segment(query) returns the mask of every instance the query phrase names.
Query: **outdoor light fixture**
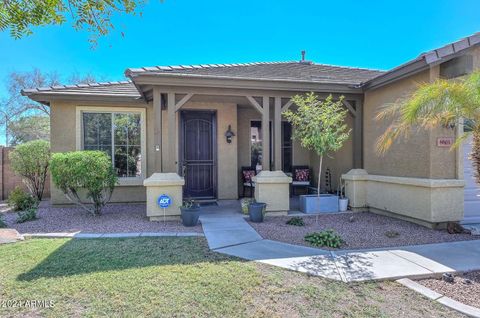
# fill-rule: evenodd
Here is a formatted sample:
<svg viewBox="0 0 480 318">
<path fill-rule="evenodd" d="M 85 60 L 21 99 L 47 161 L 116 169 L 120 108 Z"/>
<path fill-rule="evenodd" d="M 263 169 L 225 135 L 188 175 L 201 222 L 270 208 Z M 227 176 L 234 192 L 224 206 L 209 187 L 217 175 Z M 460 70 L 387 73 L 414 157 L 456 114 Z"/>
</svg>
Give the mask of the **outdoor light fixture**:
<svg viewBox="0 0 480 318">
<path fill-rule="evenodd" d="M 225 133 L 225 135 L 227 143 L 231 143 L 232 141 L 232 139 L 235 135 L 233 131 L 231 129 L 231 124 L 230 126 L 229 124 L 228 129 Z"/>
</svg>

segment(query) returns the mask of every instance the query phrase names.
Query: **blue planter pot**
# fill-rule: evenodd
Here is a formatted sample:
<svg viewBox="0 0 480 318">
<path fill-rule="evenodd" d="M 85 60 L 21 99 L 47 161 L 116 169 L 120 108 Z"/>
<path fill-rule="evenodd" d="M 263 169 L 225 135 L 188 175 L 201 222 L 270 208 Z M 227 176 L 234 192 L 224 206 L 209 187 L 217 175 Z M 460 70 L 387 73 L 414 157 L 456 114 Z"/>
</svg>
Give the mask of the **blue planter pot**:
<svg viewBox="0 0 480 318">
<path fill-rule="evenodd" d="M 200 211 L 200 207 L 195 207 L 191 208 L 180 208 L 181 212 L 181 214 L 182 224 L 187 227 L 192 227 L 196 225 L 197 225 L 199 217 Z"/>
<path fill-rule="evenodd" d="M 249 204 L 249 215 L 250 221 L 257 223 L 263 222 L 264 216 L 264 210 L 266 207 L 266 203 L 256 202 Z"/>
<path fill-rule="evenodd" d="M 317 213 L 328 213 L 339 212 L 339 197 L 335 195 L 329 194 L 320 194 L 320 196 L 315 195 L 300 195 L 300 208 L 301 212 L 314 214 Z"/>
</svg>

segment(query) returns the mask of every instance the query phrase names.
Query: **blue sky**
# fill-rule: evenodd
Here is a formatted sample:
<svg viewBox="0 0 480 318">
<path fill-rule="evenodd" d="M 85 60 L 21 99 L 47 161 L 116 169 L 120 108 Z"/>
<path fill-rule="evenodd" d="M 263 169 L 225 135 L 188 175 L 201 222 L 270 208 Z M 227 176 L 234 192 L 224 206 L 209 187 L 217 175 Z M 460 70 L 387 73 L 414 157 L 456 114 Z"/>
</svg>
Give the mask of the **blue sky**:
<svg viewBox="0 0 480 318">
<path fill-rule="evenodd" d="M 91 73 L 109 80 L 122 79 L 124 70 L 128 67 L 179 64 L 298 60 L 302 49 L 307 50 L 307 58 L 319 63 L 384 69 L 388 69 L 417 56 L 421 52 L 440 46 L 480 30 L 480 0 L 426 1 L 279 1 L 206 1 L 166 0 L 162 3 L 158 0 L 150 0 L 144 8 L 143 17 L 116 17 L 114 21 L 119 29 L 126 33 L 123 39 L 119 34 L 119 30 L 100 40 L 97 49 L 90 49 L 87 33 L 74 31 L 67 23 L 61 26 L 36 28 L 33 35 L 19 40 L 11 39 L 7 32 L 0 33 L 0 74 L 15 70 L 28 70 L 35 66 L 46 71 L 58 71 L 65 75 L 74 72 Z"/>
</svg>

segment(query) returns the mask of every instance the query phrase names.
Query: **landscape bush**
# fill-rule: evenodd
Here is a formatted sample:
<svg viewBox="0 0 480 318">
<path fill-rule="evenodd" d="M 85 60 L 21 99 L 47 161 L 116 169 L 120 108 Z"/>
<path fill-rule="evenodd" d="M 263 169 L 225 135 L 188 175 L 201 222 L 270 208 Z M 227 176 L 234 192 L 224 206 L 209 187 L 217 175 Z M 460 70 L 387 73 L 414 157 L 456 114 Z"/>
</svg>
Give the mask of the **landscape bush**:
<svg viewBox="0 0 480 318">
<path fill-rule="evenodd" d="M 6 222 L 4 221 L 3 216 L 4 215 L 0 214 L 0 228 L 6 228 L 7 226 Z"/>
<path fill-rule="evenodd" d="M 26 185 L 30 192 L 38 201 L 42 200 L 50 159 L 50 145 L 48 141 L 42 140 L 36 140 L 28 142 L 19 145 L 10 153 L 9 158 L 11 162 L 11 167 L 15 174 L 21 176 L 23 181 Z"/>
<path fill-rule="evenodd" d="M 37 205 L 37 200 L 29 193 L 28 193 L 22 189 L 18 186 L 9 194 L 7 201 L 8 205 L 14 210 L 17 211 L 24 211 L 29 209 Z"/>
<path fill-rule="evenodd" d="M 334 230 L 329 229 L 318 232 L 309 233 L 304 237 L 305 241 L 315 246 L 321 247 L 340 248 L 344 242 L 340 235 L 334 232 Z"/>
<path fill-rule="evenodd" d="M 93 215 L 100 215 L 103 207 L 110 201 L 114 188 L 118 181 L 118 178 L 112 166 L 112 162 L 109 156 L 101 151 L 74 151 L 76 152 L 56 153 L 52 155 L 50 167 L 52 176 L 52 180 L 56 187 L 60 189 L 69 200 Z M 91 206 L 85 203 L 83 198 L 90 200 Z M 84 197 L 80 193 L 85 193 Z"/>
<path fill-rule="evenodd" d="M 28 221 L 32 221 L 36 219 L 37 219 L 37 206 L 33 206 L 23 211 L 21 211 L 18 213 L 16 222 L 19 223 L 23 223 Z"/>
<path fill-rule="evenodd" d="M 300 226 L 305 226 L 305 224 L 303 218 L 299 217 L 293 217 L 286 222 L 287 225 Z"/>
</svg>

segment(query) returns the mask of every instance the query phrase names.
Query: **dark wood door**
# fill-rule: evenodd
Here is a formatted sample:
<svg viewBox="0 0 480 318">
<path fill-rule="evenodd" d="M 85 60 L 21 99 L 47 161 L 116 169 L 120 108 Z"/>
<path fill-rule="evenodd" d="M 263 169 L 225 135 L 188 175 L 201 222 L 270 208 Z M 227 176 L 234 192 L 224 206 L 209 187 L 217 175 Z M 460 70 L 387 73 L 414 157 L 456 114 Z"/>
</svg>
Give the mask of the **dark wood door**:
<svg viewBox="0 0 480 318">
<path fill-rule="evenodd" d="M 185 179 L 184 194 L 184 198 L 203 199 L 216 199 L 216 193 L 216 127 L 215 112 L 195 111 L 181 111 L 182 134 L 181 155 L 182 160 L 181 165 L 181 173 Z"/>
</svg>

